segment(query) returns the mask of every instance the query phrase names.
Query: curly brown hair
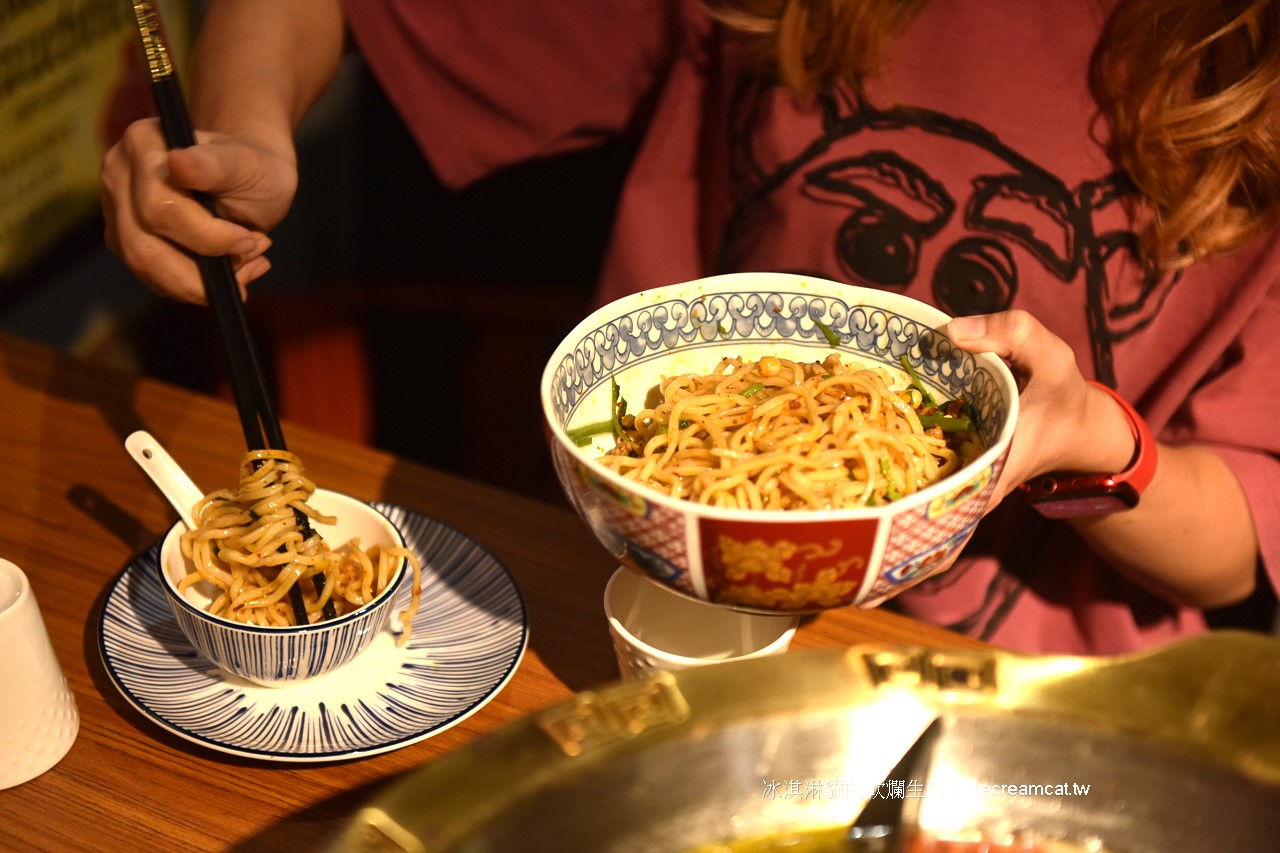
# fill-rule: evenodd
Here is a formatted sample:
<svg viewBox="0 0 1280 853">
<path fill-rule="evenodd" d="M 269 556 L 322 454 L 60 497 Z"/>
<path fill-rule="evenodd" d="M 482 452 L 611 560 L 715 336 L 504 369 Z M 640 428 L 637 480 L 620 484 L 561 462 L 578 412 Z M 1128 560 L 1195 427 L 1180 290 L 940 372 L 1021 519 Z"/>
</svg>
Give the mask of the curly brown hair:
<svg viewBox="0 0 1280 853">
<path fill-rule="evenodd" d="M 1146 203 L 1138 237 L 1145 259 L 1167 270 L 1182 269 L 1202 259 L 1232 251 L 1280 222 L 1280 133 L 1277 110 L 1280 81 L 1280 0 L 1120 0 L 1106 23 L 1093 58 L 1089 86 L 1110 129 L 1110 150 Z M 803 97 L 844 85 L 861 94 L 866 80 L 879 73 L 886 45 L 924 7 L 926 0 L 703 0 L 710 14 L 728 27 L 750 35 L 756 68 Z"/>
</svg>

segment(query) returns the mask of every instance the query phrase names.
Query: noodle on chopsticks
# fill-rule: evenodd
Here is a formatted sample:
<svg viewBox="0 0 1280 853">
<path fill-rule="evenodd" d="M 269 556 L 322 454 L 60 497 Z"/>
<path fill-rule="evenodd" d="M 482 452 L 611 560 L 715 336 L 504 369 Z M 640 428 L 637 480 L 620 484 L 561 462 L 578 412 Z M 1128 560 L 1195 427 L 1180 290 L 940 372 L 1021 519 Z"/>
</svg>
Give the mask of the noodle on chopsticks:
<svg viewBox="0 0 1280 853">
<path fill-rule="evenodd" d="M 834 352 L 822 362 L 800 363 L 769 355 L 750 363 L 738 357 L 724 358 L 709 375 L 685 374 L 664 378 L 659 387 L 661 403 L 633 414 L 616 417 L 617 445 L 599 461 L 619 474 L 676 497 L 720 507 L 777 510 L 819 510 L 874 506 L 914 493 L 959 469 L 980 451 L 980 443 L 960 400 L 937 405 L 922 387 L 879 367 L 846 367 Z"/>
<path fill-rule="evenodd" d="M 326 603 L 331 602 L 338 616 L 353 611 L 386 592 L 402 557 L 414 571 L 412 600 L 400 616 L 405 631 L 400 640 L 405 643 L 420 602 L 421 570 L 416 556 L 406 548 L 374 546 L 365 551 L 356 538 L 333 550 L 310 526 L 311 521 L 331 525 L 337 518 L 322 515 L 307 503 L 316 488 L 297 456 L 284 450 L 252 450 L 242 458 L 238 488 L 218 490 L 206 495 L 192 510 L 197 527 L 181 534 L 181 550 L 196 568 L 179 582 L 180 594 L 196 582 L 207 581 L 221 591 L 208 607 L 209 612 L 237 622 L 263 626 L 287 626 L 297 624 L 287 598 L 291 586 L 299 585 L 311 624 L 321 620 Z"/>
</svg>

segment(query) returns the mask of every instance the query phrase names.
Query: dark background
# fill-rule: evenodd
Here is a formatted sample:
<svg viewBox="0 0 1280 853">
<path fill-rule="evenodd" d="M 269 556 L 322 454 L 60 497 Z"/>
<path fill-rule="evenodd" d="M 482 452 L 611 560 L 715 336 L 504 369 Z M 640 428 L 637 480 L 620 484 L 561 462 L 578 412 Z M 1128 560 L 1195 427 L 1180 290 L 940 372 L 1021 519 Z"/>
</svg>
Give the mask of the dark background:
<svg viewBox="0 0 1280 853">
<path fill-rule="evenodd" d="M 253 286 L 247 307 L 263 359 L 275 387 L 316 403 L 280 409 L 286 418 L 544 501 L 564 502 L 545 443 L 538 393 L 542 368 L 560 339 L 590 310 L 619 188 L 633 152 L 630 141 L 506 170 L 460 192 L 442 187 L 358 57 L 347 59 L 334 85 L 299 131 L 300 189 L 292 212 L 273 234 L 272 271 Z M 213 395 L 230 396 L 220 345 L 207 308 L 176 303 L 152 294 L 103 246 L 101 217 L 93 213 L 31 265 L 0 280 L 0 331 L 45 343 L 88 359 Z M 1260 574 L 1257 593 L 1240 605 L 1209 614 L 1214 625 L 1272 629 L 1277 607 L 1268 580 Z M 357 356 L 325 342 L 355 335 Z M 301 338 L 313 357 L 301 368 L 294 356 Z"/>
<path fill-rule="evenodd" d="M 565 333 L 590 310 L 617 192 L 632 151 L 626 141 L 569 156 L 521 165 L 455 193 L 442 187 L 359 59 L 347 59 L 335 85 L 299 132 L 300 188 L 294 207 L 273 235 L 272 271 L 252 287 L 247 307 L 271 382 L 337 391 L 328 413 L 282 407 L 282 414 L 313 427 L 353 437 L 393 453 L 537 497 L 561 500 L 543 437 L 537 384 L 548 357 Z M 228 395 L 221 351 L 207 308 L 174 303 L 150 293 L 102 244 L 102 220 L 95 214 L 20 274 L 0 283 L 0 329 L 199 391 Z M 330 328 L 362 337 L 365 364 L 324 362 L 324 338 Z M 368 396 L 366 434 L 351 436 L 341 410 L 355 381 Z M 322 360 L 303 371 L 289 360 L 291 337 L 316 329 Z"/>
</svg>

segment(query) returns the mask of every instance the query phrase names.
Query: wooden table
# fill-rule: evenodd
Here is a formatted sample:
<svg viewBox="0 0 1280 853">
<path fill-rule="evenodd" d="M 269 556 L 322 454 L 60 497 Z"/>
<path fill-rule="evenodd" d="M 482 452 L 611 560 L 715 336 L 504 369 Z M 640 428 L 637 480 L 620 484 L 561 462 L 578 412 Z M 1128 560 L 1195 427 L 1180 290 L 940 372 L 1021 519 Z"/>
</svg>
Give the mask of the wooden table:
<svg viewBox="0 0 1280 853">
<path fill-rule="evenodd" d="M 79 738 L 59 765 L 32 781 L 0 792 L 0 850 L 302 850 L 320 847 L 357 806 L 399 775 L 506 723 L 617 676 L 599 601 L 614 562 L 577 517 L 564 507 L 545 504 L 419 466 L 372 449 L 286 424 L 288 440 L 318 484 L 365 499 L 389 501 L 449 523 L 489 548 L 517 579 L 529 607 L 530 645 L 512 680 L 487 706 L 454 727 L 403 749 L 362 759 L 320 764 L 260 761 L 211 751 L 161 729 L 130 706 L 108 678 L 97 647 L 98 624 L 108 584 L 175 521 L 172 509 L 123 449 L 123 439 L 135 429 L 146 429 L 162 442 L 199 484 L 233 483 L 243 445 L 238 420 L 230 403 L 81 362 L 31 342 L 0 336 L 0 445 L 4 459 L 0 497 L 0 555 L 24 567 L 81 713 Z M 849 608 L 806 620 L 792 645 L 796 649 L 879 641 L 974 647 L 976 642 L 885 612 L 860 612 Z"/>
</svg>

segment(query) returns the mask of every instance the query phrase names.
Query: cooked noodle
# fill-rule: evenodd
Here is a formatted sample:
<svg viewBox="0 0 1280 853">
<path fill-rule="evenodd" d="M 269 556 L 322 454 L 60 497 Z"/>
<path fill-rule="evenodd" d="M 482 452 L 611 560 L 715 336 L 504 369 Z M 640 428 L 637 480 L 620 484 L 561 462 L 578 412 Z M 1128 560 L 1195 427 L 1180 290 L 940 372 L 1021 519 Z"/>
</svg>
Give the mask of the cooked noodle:
<svg viewBox="0 0 1280 853">
<path fill-rule="evenodd" d="M 250 451 L 242 460 L 238 488 L 218 490 L 205 496 L 192 510 L 197 527 L 181 534 L 181 548 L 195 568 L 178 583 L 180 593 L 199 581 L 207 581 L 221 591 L 208 607 L 209 612 L 237 622 L 265 626 L 285 626 L 297 624 L 287 594 L 296 583 L 303 595 L 309 622 L 321 621 L 326 603 L 331 601 L 337 616 L 355 610 L 387 591 L 402 557 L 413 570 L 412 600 L 400 616 L 404 629 L 399 642 L 407 642 L 413 616 L 420 605 L 421 571 L 417 558 L 409 549 L 376 545 L 365 551 L 356 538 L 333 550 L 317 532 L 304 530 L 302 521 L 332 524 L 337 518 L 322 515 L 307 503 L 316 486 L 306 475 L 298 456 L 283 450 Z M 323 583 L 316 584 L 316 576 L 323 573 Z"/>
<path fill-rule="evenodd" d="M 769 355 L 750 363 L 738 357 L 724 358 L 710 375 L 684 374 L 665 378 L 659 385 L 661 403 L 619 419 L 624 437 L 600 461 L 617 473 L 675 497 L 721 507 L 778 510 L 818 510 L 873 506 L 913 493 L 959 469 L 981 449 L 973 428 L 957 433 L 922 424 L 921 418 L 953 421 L 963 405 L 956 400 L 937 411 L 909 381 L 882 368 L 846 367 L 834 352 L 823 362 L 801 363 Z"/>
</svg>

